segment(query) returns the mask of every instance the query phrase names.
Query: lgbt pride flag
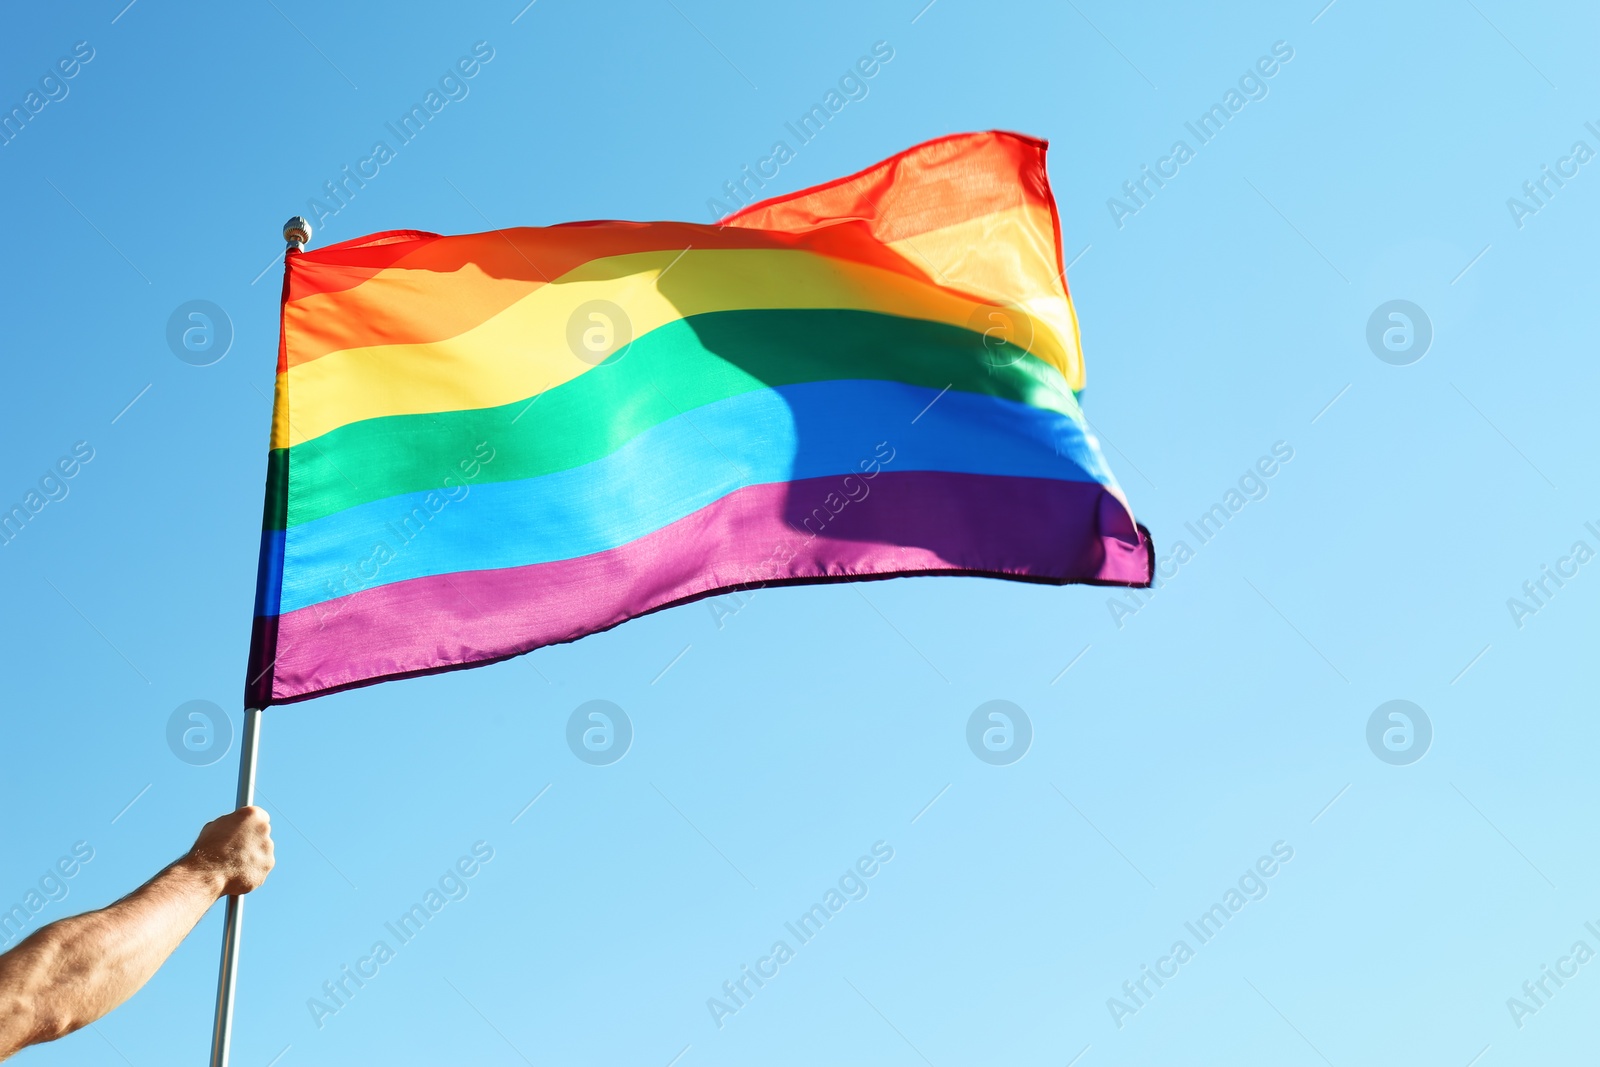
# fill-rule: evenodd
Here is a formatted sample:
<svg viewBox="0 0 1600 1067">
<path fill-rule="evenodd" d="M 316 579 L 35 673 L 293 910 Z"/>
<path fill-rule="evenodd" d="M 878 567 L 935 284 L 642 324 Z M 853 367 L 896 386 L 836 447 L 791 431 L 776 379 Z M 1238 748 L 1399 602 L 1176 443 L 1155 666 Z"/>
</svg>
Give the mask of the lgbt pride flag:
<svg viewBox="0 0 1600 1067">
<path fill-rule="evenodd" d="M 257 709 L 387 679 L 483 664 L 606 629 L 637 615 L 728 590 L 765 585 L 935 574 L 972 575 L 1060 584 L 1149 585 L 1153 555 L 1079 410 L 1084 371 L 1041 140 L 1001 132 L 950 136 L 915 147 L 854 176 L 748 207 L 718 225 L 605 221 L 454 236 L 399 230 L 287 256 L 263 537 L 245 702 Z"/>
</svg>

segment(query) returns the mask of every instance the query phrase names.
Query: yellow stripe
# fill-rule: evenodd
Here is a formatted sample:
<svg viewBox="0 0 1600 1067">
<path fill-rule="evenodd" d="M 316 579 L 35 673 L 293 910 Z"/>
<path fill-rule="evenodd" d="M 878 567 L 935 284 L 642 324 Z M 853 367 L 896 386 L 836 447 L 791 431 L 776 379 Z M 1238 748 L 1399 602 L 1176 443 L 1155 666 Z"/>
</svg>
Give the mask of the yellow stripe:
<svg viewBox="0 0 1600 1067">
<path fill-rule="evenodd" d="M 989 214 L 888 244 L 908 260 L 928 270 L 937 281 L 986 298 L 996 304 L 1018 307 L 1063 342 L 1061 349 L 1065 361 L 1058 366 L 1075 392 L 1084 388 L 1084 371 L 1076 315 L 1059 272 L 1053 217 L 1047 209 L 1033 204 Z"/>
<path fill-rule="evenodd" d="M 585 329 L 604 329 L 582 306 L 591 301 L 607 301 L 623 310 L 632 338 L 680 318 L 718 310 L 823 308 L 874 311 L 965 326 L 990 322 L 984 305 L 897 273 L 799 250 L 692 250 L 631 254 L 591 261 L 529 295 L 487 321 L 455 337 L 437 342 L 346 349 L 293 367 L 280 376 L 280 401 L 293 399 L 293 420 L 287 403 L 276 403 L 272 447 L 288 447 L 365 418 L 496 406 L 533 396 L 595 368 L 568 346 L 569 322 L 581 341 Z M 901 242 L 912 262 L 927 262 L 934 278 L 1028 312 L 1034 319 L 1030 351 L 1059 368 L 1076 389 L 1082 375 L 1072 308 L 1054 279 L 1054 248 L 1043 258 L 1036 226 L 1015 209 Z M 291 304 L 284 311 L 289 332 L 316 329 L 303 310 Z M 974 252 L 971 240 L 1007 241 L 1009 249 Z"/>
</svg>

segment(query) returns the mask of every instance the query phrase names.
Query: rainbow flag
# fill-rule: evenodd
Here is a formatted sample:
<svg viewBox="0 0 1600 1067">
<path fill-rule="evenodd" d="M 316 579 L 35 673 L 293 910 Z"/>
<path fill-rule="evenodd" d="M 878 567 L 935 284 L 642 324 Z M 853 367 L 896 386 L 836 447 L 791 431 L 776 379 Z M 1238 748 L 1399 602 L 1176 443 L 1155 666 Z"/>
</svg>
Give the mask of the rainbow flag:
<svg viewBox="0 0 1600 1067">
<path fill-rule="evenodd" d="M 382 680 L 479 665 L 603 630 L 645 613 L 734 589 L 942 573 L 1044 582 L 1148 586 L 1153 554 L 1078 407 L 1085 376 L 1042 140 L 996 132 L 950 136 L 915 147 L 848 178 L 750 206 L 716 225 L 603 221 L 452 236 L 400 230 L 288 255 L 256 606 L 247 677 L 247 707 L 286 703 Z"/>
</svg>

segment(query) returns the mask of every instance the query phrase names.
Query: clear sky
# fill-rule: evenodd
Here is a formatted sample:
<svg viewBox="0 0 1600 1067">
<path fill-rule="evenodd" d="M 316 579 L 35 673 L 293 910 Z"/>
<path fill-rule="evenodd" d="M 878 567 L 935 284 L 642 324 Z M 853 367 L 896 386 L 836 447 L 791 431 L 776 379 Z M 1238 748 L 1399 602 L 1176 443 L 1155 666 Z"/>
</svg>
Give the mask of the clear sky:
<svg viewBox="0 0 1600 1067">
<path fill-rule="evenodd" d="M 177 855 L 233 798 L 275 353 L 281 228 L 481 41 L 493 56 L 313 237 L 318 245 L 397 227 L 451 233 L 590 218 L 710 220 L 708 201 L 782 139 L 796 149 L 767 193 L 828 181 L 934 135 L 999 126 L 1046 136 L 1089 373 L 1086 412 L 1163 558 L 1167 582 L 1148 596 L 953 578 L 763 591 L 738 608 L 690 605 L 492 667 L 364 689 L 266 713 L 260 778 L 280 865 L 247 908 L 235 1064 L 1151 1064 L 1545 1064 L 1591 1050 L 1600 982 L 1600 863 L 1592 851 L 1600 508 L 1593 441 L 1600 130 L 1592 7 L 1485 0 L 1207 5 L 894 0 L 751 5 L 717 0 L 351 5 L 259 0 L 218 8 L 97 0 L 14 12 L 0 41 L 0 104 L 29 112 L 0 150 L 7 213 L 0 505 L 40 505 L 0 551 L 5 696 L 0 806 L 0 906 L 41 901 L 27 928 L 113 900 Z M 145 990 L 94 1028 L 20 1058 L 42 1065 L 204 1063 L 222 921 L 217 907 Z M 587 763 L 567 743 L 569 717 L 591 699 L 621 707 L 633 734 L 620 761 Z M 804 146 L 785 130 L 880 41 L 893 58 Z M 169 722 L 191 700 L 226 708 L 234 743 L 187 763 L 169 743 Z M 995 763 L 968 746 L 969 718 L 994 699 L 1022 708 L 1006 759 Z M 786 929 L 843 878 L 842 907 L 806 942 Z M 408 942 L 387 929 L 433 888 L 443 905 Z M 183 333 L 192 300 L 215 304 L 213 340 Z M 44 878 L 75 846 L 93 855 L 67 880 Z M 1228 516 L 1203 539 L 1188 527 L 1216 504 Z M 746 966 L 776 974 L 729 999 Z"/>
</svg>

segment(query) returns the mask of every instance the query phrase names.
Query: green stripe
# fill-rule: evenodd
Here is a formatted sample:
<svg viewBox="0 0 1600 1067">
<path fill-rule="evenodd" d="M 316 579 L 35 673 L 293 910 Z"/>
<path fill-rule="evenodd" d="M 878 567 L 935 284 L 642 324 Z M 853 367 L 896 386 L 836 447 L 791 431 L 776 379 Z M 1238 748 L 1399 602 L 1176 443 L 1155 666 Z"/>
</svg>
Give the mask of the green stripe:
<svg viewBox="0 0 1600 1067">
<path fill-rule="evenodd" d="M 274 449 L 269 451 L 269 462 L 267 474 L 264 508 L 264 529 L 283 529 L 287 510 L 287 493 L 284 491 L 288 474 L 289 451 L 285 449 Z"/>
<path fill-rule="evenodd" d="M 997 366 L 981 335 L 957 326 L 862 311 L 777 309 L 714 312 L 670 323 L 646 334 L 608 362 L 534 398 L 497 407 L 378 418 L 347 425 L 291 448 L 293 473 L 286 516 L 268 514 L 268 521 L 298 525 L 369 501 L 451 484 L 470 474 L 473 483 L 530 478 L 583 465 L 611 453 L 643 431 L 701 405 L 763 388 L 825 380 L 874 379 L 990 395 L 1079 418 L 1077 402 L 1060 371 L 1029 354 L 1011 365 Z M 493 462 L 475 469 L 475 449 L 484 441 L 493 449 Z M 288 464 L 271 463 L 270 478 L 286 477 Z"/>
</svg>

